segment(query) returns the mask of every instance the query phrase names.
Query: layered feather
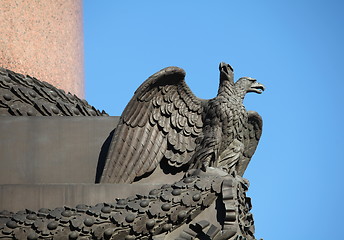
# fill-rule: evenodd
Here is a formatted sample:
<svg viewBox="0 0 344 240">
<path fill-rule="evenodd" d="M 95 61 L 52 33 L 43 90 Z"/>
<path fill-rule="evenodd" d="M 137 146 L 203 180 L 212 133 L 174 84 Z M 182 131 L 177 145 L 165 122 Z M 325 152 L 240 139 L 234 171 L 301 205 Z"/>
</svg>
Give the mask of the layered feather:
<svg viewBox="0 0 344 240">
<path fill-rule="evenodd" d="M 203 123 L 201 114 L 203 110 L 202 100 L 194 96 L 194 95 L 184 81 L 185 73 L 182 69 L 175 67 L 168 67 L 156 73 L 146 80 L 137 90 L 122 114 L 119 124 L 112 139 L 103 172 L 101 182 L 114 183 L 128 183 L 133 182 L 135 178 L 140 177 L 147 173 L 152 172 L 163 158 L 166 158 L 169 165 L 177 167 L 187 164 L 194 152 L 196 147 L 196 139 L 202 132 Z"/>
</svg>

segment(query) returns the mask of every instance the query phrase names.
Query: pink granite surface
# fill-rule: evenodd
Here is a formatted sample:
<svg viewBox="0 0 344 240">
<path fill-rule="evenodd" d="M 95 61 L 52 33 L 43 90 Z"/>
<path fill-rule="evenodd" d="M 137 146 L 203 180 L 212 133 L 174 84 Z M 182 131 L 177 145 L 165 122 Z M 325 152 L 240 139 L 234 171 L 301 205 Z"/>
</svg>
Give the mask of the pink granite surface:
<svg viewBox="0 0 344 240">
<path fill-rule="evenodd" d="M 10 69 L 17 72 L 35 77 L 40 80 L 49 82 L 56 87 L 72 93 L 82 98 L 84 97 L 83 45 L 82 12 L 82 0 L 0 0 L 0 66 Z"/>
</svg>

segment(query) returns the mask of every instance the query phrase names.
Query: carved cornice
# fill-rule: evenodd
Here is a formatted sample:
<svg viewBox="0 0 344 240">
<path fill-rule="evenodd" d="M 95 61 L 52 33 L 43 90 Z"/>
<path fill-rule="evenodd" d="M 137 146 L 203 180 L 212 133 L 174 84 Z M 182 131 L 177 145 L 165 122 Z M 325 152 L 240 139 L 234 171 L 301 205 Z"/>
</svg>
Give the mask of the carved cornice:
<svg viewBox="0 0 344 240">
<path fill-rule="evenodd" d="M 113 203 L 101 203 L 94 206 L 87 206 L 81 203 L 75 207 L 61 207 L 53 209 L 40 209 L 38 212 L 27 210 L 12 213 L 2 210 L 0 219 L 3 224 L 0 228 L 0 238 L 22 239 L 132 239 L 170 239 L 167 235 L 183 225 L 187 227 L 180 234 L 179 239 L 254 239 L 254 231 L 252 214 L 250 213 L 251 205 L 250 198 L 246 197 L 246 192 L 248 188 L 248 181 L 238 176 L 227 175 L 222 177 L 218 176 L 193 176 L 185 178 L 171 185 L 164 185 L 160 188 L 151 190 L 148 195 L 138 195 L 124 199 L 118 199 Z M 212 204 L 216 205 L 217 213 L 219 222 L 215 223 L 205 219 L 198 219 L 193 221 L 201 212 L 206 210 Z"/>
</svg>

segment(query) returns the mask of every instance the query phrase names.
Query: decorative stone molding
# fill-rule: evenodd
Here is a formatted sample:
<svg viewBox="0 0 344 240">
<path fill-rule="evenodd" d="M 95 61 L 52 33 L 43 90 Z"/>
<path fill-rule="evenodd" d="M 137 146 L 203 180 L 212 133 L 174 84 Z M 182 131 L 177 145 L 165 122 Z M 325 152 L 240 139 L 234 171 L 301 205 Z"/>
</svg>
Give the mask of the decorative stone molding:
<svg viewBox="0 0 344 240">
<path fill-rule="evenodd" d="M 164 185 L 160 188 L 151 190 L 148 195 L 138 195 L 123 199 L 119 199 L 115 202 L 109 203 L 101 203 L 91 206 L 80 204 L 74 207 L 60 207 L 53 209 L 41 209 L 37 211 L 26 210 L 15 213 L 4 211 L 0 213 L 0 220 L 3 224 L 0 228 L 0 238 L 19 239 L 125 239 L 158 239 L 170 239 L 168 234 L 185 225 L 189 227 L 181 232 L 177 239 L 254 239 L 254 221 L 250 212 L 251 208 L 251 199 L 245 196 L 248 188 L 248 181 L 232 172 L 232 175 L 218 176 L 211 175 L 189 176 L 171 185 Z M 207 219 L 201 219 L 194 223 L 188 224 L 193 220 L 203 211 L 213 204 L 216 204 L 218 223 L 211 222 Z"/>
</svg>

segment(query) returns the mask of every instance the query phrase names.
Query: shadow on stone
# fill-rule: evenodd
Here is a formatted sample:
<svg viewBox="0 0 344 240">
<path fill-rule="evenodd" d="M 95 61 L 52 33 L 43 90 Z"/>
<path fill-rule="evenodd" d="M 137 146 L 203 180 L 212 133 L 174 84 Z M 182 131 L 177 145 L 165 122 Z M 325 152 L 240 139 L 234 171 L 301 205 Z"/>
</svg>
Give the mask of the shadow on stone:
<svg viewBox="0 0 344 240">
<path fill-rule="evenodd" d="M 107 138 L 103 144 L 101 148 L 101 149 L 98 160 L 97 168 L 96 170 L 95 183 L 100 183 L 100 179 L 102 175 L 104 167 L 105 167 L 106 159 L 107 155 L 111 142 L 115 129 L 113 130 L 112 130 Z"/>
<path fill-rule="evenodd" d="M 216 216 L 217 220 L 221 226 L 223 226 L 226 215 L 226 209 L 223 201 L 223 197 L 221 193 L 217 199 L 216 198 L 216 203 L 215 207 L 216 211 Z"/>
</svg>

